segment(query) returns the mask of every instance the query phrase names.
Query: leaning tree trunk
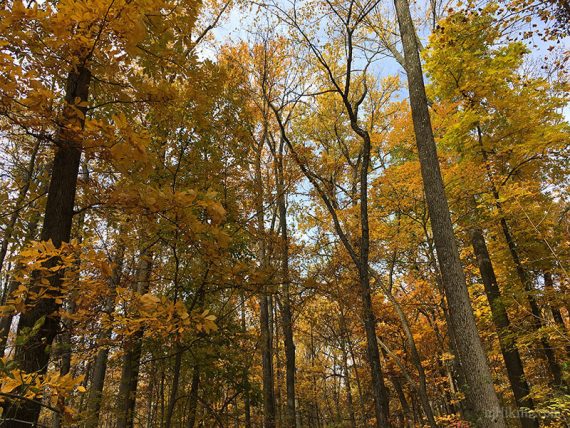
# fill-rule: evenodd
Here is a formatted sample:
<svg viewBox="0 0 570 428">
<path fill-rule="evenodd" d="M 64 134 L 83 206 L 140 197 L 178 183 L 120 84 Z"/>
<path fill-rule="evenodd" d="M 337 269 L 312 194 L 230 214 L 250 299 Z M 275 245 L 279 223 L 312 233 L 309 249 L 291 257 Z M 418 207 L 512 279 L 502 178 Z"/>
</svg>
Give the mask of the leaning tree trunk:
<svg viewBox="0 0 570 428">
<path fill-rule="evenodd" d="M 508 377 L 517 407 L 533 410 L 534 406 L 532 398 L 528 397 L 530 389 L 526 380 L 521 358 L 518 350 L 513 340 L 507 336 L 510 329 L 510 323 L 506 309 L 501 299 L 500 291 L 482 230 L 474 227 L 470 232 L 473 249 L 477 260 L 485 291 L 492 313 L 492 317 L 498 333 L 500 347 L 504 360 Z M 528 411 L 520 412 L 519 420 L 523 428 L 538 428 L 539 424 L 537 418 L 532 416 Z"/>
<path fill-rule="evenodd" d="M 450 320 L 455 331 L 461 333 L 456 336 L 458 352 L 465 371 L 467 386 L 466 396 L 475 414 L 475 423 L 481 426 L 501 428 L 505 426 L 499 401 L 496 394 L 486 356 L 478 333 L 455 238 L 453 232 L 448 203 L 440 170 L 430 118 L 415 30 L 407 0 L 395 0 L 395 4 L 403 47 L 408 83 L 410 102 L 424 188 L 436 249 L 449 309 Z"/>
<path fill-rule="evenodd" d="M 134 417 L 136 400 L 136 396 L 142 351 L 142 341 L 144 333 L 144 329 L 139 329 L 126 341 L 124 357 L 117 401 L 118 414 L 117 423 L 117 428 L 132 428 L 134 425 Z M 145 253 L 141 254 L 140 266 L 137 273 L 137 293 L 142 294 L 148 292 L 152 270 L 152 254 Z"/>
<path fill-rule="evenodd" d="M 77 181 L 82 150 L 81 131 L 84 126 L 91 72 L 84 66 L 78 66 L 76 70 L 68 74 L 63 115 L 63 124 L 56 137 L 57 146 L 54 157 L 45 211 L 43 227 L 40 237 L 41 241 L 51 241 L 56 248 L 60 248 L 63 242 L 69 242 L 72 223 Z M 21 314 L 18 328 L 19 332 L 39 326 L 36 333 L 16 349 L 15 360 L 21 370 L 27 373 L 46 374 L 49 358 L 49 349 L 58 331 L 59 319 L 57 313 L 60 306 L 53 297 L 34 302 L 33 308 Z M 19 403 L 7 403 L 4 419 L 9 420 L 12 428 L 28 427 L 37 423 L 41 407 L 39 401 L 24 400 Z M 50 278 L 50 287 L 59 291 L 63 280 L 63 272 L 60 270 Z M 42 286 L 39 280 L 31 282 L 31 291 L 38 291 Z M 59 260 L 51 260 L 46 267 L 51 267 L 57 264 Z M 80 106 L 75 104 L 77 99 L 81 102 Z"/>
</svg>

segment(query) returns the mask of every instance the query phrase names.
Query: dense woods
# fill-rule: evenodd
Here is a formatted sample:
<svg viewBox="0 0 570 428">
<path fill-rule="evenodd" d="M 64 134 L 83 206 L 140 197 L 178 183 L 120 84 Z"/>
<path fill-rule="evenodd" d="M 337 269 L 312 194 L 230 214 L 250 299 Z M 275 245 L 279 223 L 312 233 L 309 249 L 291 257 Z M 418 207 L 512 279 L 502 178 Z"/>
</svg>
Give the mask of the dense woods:
<svg viewBox="0 0 570 428">
<path fill-rule="evenodd" d="M 0 427 L 314 428 L 329 427 L 567 427 L 570 422 L 570 240 L 568 75 L 570 12 L 567 0 L 438 1 L 380 0 L 268 0 L 261 2 L 221 0 L 6 0 L 0 2 Z"/>
</svg>

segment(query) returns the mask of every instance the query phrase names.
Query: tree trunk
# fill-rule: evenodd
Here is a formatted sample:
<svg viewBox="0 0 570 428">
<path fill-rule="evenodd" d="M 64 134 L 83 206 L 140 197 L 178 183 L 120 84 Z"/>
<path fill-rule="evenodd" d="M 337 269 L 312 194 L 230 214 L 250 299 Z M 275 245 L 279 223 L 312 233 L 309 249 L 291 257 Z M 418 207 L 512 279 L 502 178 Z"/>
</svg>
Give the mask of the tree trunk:
<svg viewBox="0 0 570 428">
<path fill-rule="evenodd" d="M 287 427 L 296 428 L 295 389 L 295 346 L 293 336 L 292 314 L 290 298 L 289 250 L 289 245 L 287 225 L 287 210 L 285 196 L 284 161 L 283 160 L 284 142 L 281 141 L 278 153 L 274 153 L 276 168 L 276 179 L 277 201 L 279 213 L 279 225 L 281 236 L 281 271 L 283 295 L 281 301 L 282 328 L 283 329 L 286 371 L 286 390 L 287 394 L 286 403 L 286 412 L 285 423 Z"/>
<path fill-rule="evenodd" d="M 142 339 L 145 332 L 141 329 L 134 333 L 125 343 L 125 351 L 117 401 L 117 407 L 118 411 L 117 424 L 117 428 L 132 428 L 134 424 L 134 416 L 136 400 L 136 395 L 142 350 Z M 137 293 L 142 294 L 148 292 L 152 270 L 152 253 L 143 253 L 141 256 L 140 265 L 137 274 Z"/>
<path fill-rule="evenodd" d="M 543 320 L 540 309 L 533 294 L 534 288 L 520 258 L 518 249 L 506 219 L 504 215 L 499 193 L 494 180 L 489 161 L 487 152 L 485 149 L 483 141 L 483 134 L 480 126 L 477 125 L 478 140 L 486 170 L 487 178 L 489 182 L 490 190 L 494 198 L 496 207 L 500 215 L 500 225 L 518 276 L 519 280 L 525 291 L 530 308 L 532 317 L 531 324 L 535 331 L 539 331 L 543 326 Z M 540 342 L 542 346 L 539 350 L 540 354 L 546 362 L 553 379 L 555 388 L 563 385 L 562 371 L 556 359 L 554 351 L 550 345 L 546 336 L 543 333 L 540 337 Z"/>
<path fill-rule="evenodd" d="M 85 424 L 85 428 L 96 428 L 99 422 L 99 418 L 102 396 L 106 374 L 107 365 L 109 353 L 109 347 L 107 342 L 112 338 L 112 328 L 108 328 L 107 330 L 100 334 L 99 339 L 106 342 L 98 344 L 100 348 L 96 356 L 93 371 L 91 385 L 88 396 L 87 405 L 87 418 Z M 110 280 L 110 284 L 111 294 L 105 304 L 105 312 L 110 314 L 114 311 L 115 301 L 115 288 L 119 285 L 122 274 L 123 268 L 125 247 L 123 243 L 119 243 L 114 260 L 115 265 Z"/>
<path fill-rule="evenodd" d="M 197 408 L 198 402 L 198 395 L 200 379 L 200 371 L 199 366 L 196 366 L 195 365 L 191 383 L 191 388 L 189 396 L 189 415 L 187 423 L 187 428 L 194 428 L 196 419 Z"/>
<path fill-rule="evenodd" d="M 65 319 L 62 323 L 63 331 L 60 335 L 61 345 L 61 357 L 60 376 L 66 376 L 71 370 L 72 349 L 73 321 L 70 319 Z M 82 230 L 85 222 L 85 211 L 82 211 L 76 223 L 76 231 L 77 241 L 80 245 L 83 240 Z M 69 295 L 67 300 L 68 310 L 69 314 L 74 314 L 76 310 L 76 290 Z M 62 414 L 56 414 L 54 418 L 53 428 L 60 428 L 62 423 Z M 73 281 L 79 281 L 79 270 L 81 262 L 79 256 L 75 261 L 77 271 Z M 63 409 L 65 405 L 65 397 L 62 395 L 58 397 L 58 407 Z M 85 164 L 83 164 L 83 172 L 86 174 L 84 179 L 88 180 L 89 175 Z"/>
<path fill-rule="evenodd" d="M 174 413 L 179 383 L 181 366 L 182 361 L 183 349 L 178 345 L 173 370 L 173 377 L 170 395 L 166 416 L 165 427 L 170 428 L 172 424 L 172 420 Z"/>
<path fill-rule="evenodd" d="M 501 299 L 500 292 L 490 257 L 482 230 L 474 227 L 470 232 L 473 246 L 487 297 L 492 313 L 492 317 L 498 333 L 500 347 L 504 359 L 508 377 L 517 406 L 534 410 L 534 405 L 532 399 L 527 397 L 530 393 L 530 389 L 525 377 L 522 361 L 516 345 L 508 336 L 510 328 L 510 323 L 507 312 Z M 525 412 L 521 412 L 519 418 L 522 428 L 539 428 L 538 420 Z"/>
<path fill-rule="evenodd" d="M 391 379 L 393 385 L 401 405 L 403 414 L 403 419 L 404 421 L 409 418 L 413 418 L 413 415 L 411 415 L 410 408 L 404 393 L 400 380 L 396 376 L 392 376 Z"/>
<path fill-rule="evenodd" d="M 244 366 L 242 374 L 242 384 L 243 390 L 244 408 L 245 428 L 251 428 L 251 405 L 250 392 L 249 371 L 247 366 L 248 362 L 244 360 Z M 241 301 L 241 326 L 242 332 L 245 336 L 246 330 L 245 301 L 245 297 L 242 292 Z"/>
<path fill-rule="evenodd" d="M 501 428 L 505 426 L 500 404 L 494 389 L 490 371 L 484 350 L 479 337 L 454 234 L 447 200 L 442 179 L 432 130 L 424 84 L 423 75 L 414 26 L 409 7 L 408 0 L 395 0 L 395 4 L 404 52 L 412 117 L 418 150 L 425 195 L 431 222 L 436 249 L 449 308 L 450 320 L 454 330 L 462 333 L 456 336 L 458 351 L 463 366 L 468 368 L 465 372 L 467 387 L 466 396 L 475 414 L 475 423 L 490 428 Z"/>
<path fill-rule="evenodd" d="M 556 324 L 558 329 L 560 330 L 560 334 L 564 334 L 568 332 L 561 312 L 559 308 L 555 305 L 549 305 L 553 319 Z M 544 272 L 544 284 L 545 288 L 549 293 L 553 294 L 556 292 L 554 288 L 552 274 L 549 272 Z M 570 345 L 566 345 L 566 353 L 570 359 Z"/>
<path fill-rule="evenodd" d="M 389 401 L 388 392 L 384 382 L 384 377 L 380 361 L 380 355 L 376 331 L 376 318 L 373 311 L 370 284 L 369 249 L 370 245 L 368 211 L 368 171 L 370 163 L 371 143 L 369 134 L 358 126 L 354 117 L 351 121 L 351 128 L 360 136 L 363 142 L 362 154 L 362 162 L 359 181 L 360 187 L 360 236 L 358 265 L 360 291 L 362 303 L 362 313 L 367 341 L 367 354 L 370 366 L 375 408 L 376 424 L 378 428 L 390 426 L 389 417 Z"/>
<path fill-rule="evenodd" d="M 13 319 L 13 315 L 5 315 L 0 320 L 0 357 L 4 355 Z M 24 240 L 24 245 L 33 240 L 36 236 L 39 219 L 39 215 L 36 214 L 29 224 L 25 239 Z M 15 278 L 11 278 L 3 297 L 4 301 L 1 304 L 6 304 L 12 293 L 14 291 L 18 288 L 19 283 Z M 15 267 L 17 271 L 24 266 L 19 265 Z"/>
<path fill-rule="evenodd" d="M 534 290 L 529 277 L 521 262 L 516 245 L 510 232 L 510 229 L 505 218 L 501 216 L 500 223 L 506 241 L 520 281 L 525 291 L 532 315 L 531 324 L 535 331 L 539 331 L 543 326 L 543 318 L 537 302 L 533 294 Z M 562 375 L 562 370 L 556 359 L 555 353 L 546 336 L 541 333 L 540 338 L 541 349 L 538 350 L 545 361 L 553 379 L 555 387 L 560 387 L 565 384 Z M 500 207 L 498 195 L 495 189 L 496 204 Z"/>
<path fill-rule="evenodd" d="M 346 333 L 343 327 L 343 334 L 341 338 L 341 348 L 343 360 L 342 361 L 344 370 L 345 384 L 347 400 L 347 404 L 350 421 L 351 428 L 356 428 L 356 418 L 354 408 L 352 392 L 350 372 L 348 364 L 348 355 L 346 341 Z"/>
<path fill-rule="evenodd" d="M 77 181 L 82 150 L 81 138 L 79 130 L 83 128 L 87 109 L 85 105 L 75 106 L 76 98 L 86 105 L 91 76 L 90 71 L 84 66 L 78 66 L 77 70 L 69 73 L 67 81 L 63 119 L 64 124 L 59 130 L 57 136 L 57 147 L 55 152 L 46 204 L 43 227 L 40 239 L 44 241 L 51 241 L 57 249 L 65 242 L 69 242 L 72 223 Z M 34 307 L 21 315 L 18 327 L 18 332 L 40 325 L 36 333 L 24 344 L 17 347 L 15 359 L 20 369 L 27 373 L 46 374 L 49 358 L 49 349 L 58 331 L 59 321 L 57 314 L 60 305 L 52 298 L 34 302 Z M 37 423 L 41 405 L 38 402 L 24 400 L 19 403 L 6 403 L 5 416 L 13 428 L 26 427 Z M 50 278 L 50 286 L 56 290 L 60 289 L 64 273 L 60 270 Z M 31 290 L 38 290 L 42 285 L 34 280 L 31 285 Z M 57 264 L 58 260 L 51 260 L 47 267 Z"/>
<path fill-rule="evenodd" d="M 36 164 L 36 159 L 40 146 L 40 140 L 37 138 L 34 144 L 26 172 L 23 185 L 20 189 L 14 205 L 14 209 L 4 230 L 2 242 L 0 246 L 0 274 L 2 273 L 4 260 L 7 254 L 9 244 L 15 229 L 21 213 L 21 210 L 26 199 L 32 180 Z"/>
<path fill-rule="evenodd" d="M 269 299 L 267 287 L 265 285 L 259 297 L 260 301 L 260 318 L 262 365 L 263 389 L 264 417 L 264 428 L 274 428 L 276 423 L 276 408 L 274 384 L 273 369 L 273 349 L 270 316 Z M 265 234 L 264 215 L 264 197 L 261 166 L 262 149 L 266 138 L 266 133 L 265 131 L 255 153 L 255 181 L 257 193 L 256 204 L 256 208 L 257 226 L 259 234 L 259 255 L 261 268 L 267 268 L 267 253 L 264 234 Z"/>
<path fill-rule="evenodd" d="M 264 420 L 264 428 L 274 428 L 276 421 L 276 409 L 273 372 L 271 327 L 269 320 L 269 299 L 267 295 L 262 295 L 260 298 L 261 335 L 262 364 L 263 386 Z"/>
<path fill-rule="evenodd" d="M 340 224 L 335 207 L 331 199 L 321 187 L 317 178 L 300 159 L 286 133 L 282 119 L 275 109 L 282 137 L 287 144 L 293 157 L 305 176 L 311 183 L 317 191 L 331 215 L 335 230 L 358 270 L 358 278 L 361 302 L 362 301 L 361 314 L 367 341 L 367 357 L 371 374 L 374 399 L 375 422 L 378 427 L 389 427 L 389 400 L 380 360 L 380 355 L 376 333 L 376 320 L 373 310 L 370 286 L 369 259 L 368 185 L 368 171 L 370 164 L 371 141 L 369 133 L 359 126 L 356 109 L 352 106 L 347 94 L 343 93 L 343 101 L 350 119 L 351 128 L 362 140 L 362 162 L 358 181 L 360 186 L 360 237 L 357 249 L 352 243 Z"/>
</svg>

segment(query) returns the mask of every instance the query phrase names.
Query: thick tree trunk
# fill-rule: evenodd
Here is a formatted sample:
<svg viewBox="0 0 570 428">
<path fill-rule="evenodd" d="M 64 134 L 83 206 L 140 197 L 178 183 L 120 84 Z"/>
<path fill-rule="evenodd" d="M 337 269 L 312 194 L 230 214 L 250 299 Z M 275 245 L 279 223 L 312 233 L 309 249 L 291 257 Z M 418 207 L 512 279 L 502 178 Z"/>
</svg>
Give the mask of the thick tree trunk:
<svg viewBox="0 0 570 428">
<path fill-rule="evenodd" d="M 63 331 L 60 335 L 61 359 L 60 376 L 65 376 L 70 372 L 71 368 L 72 351 L 73 321 L 70 319 L 65 319 L 62 323 Z M 80 215 L 76 223 L 76 229 L 77 241 L 80 245 L 83 240 L 82 230 L 85 222 L 85 210 Z M 67 309 L 70 314 L 74 314 L 76 310 L 76 292 L 68 296 Z M 60 428 L 63 421 L 62 414 L 56 414 L 54 418 L 53 428 Z M 79 257 L 74 261 L 77 271 L 74 276 L 74 281 L 79 281 L 79 276 L 78 272 L 81 262 Z M 58 407 L 63 409 L 65 405 L 65 398 L 63 395 L 58 397 Z M 83 171 L 88 181 L 88 172 L 85 164 L 83 164 Z"/>
<path fill-rule="evenodd" d="M 134 423 L 134 418 L 136 399 L 136 395 L 142 350 L 142 339 L 145 332 L 141 329 L 132 335 L 125 344 L 125 351 L 117 401 L 117 407 L 118 411 L 117 424 L 117 428 L 132 428 Z M 140 295 L 148 292 L 152 270 L 152 253 L 143 253 L 141 256 L 140 265 L 137 274 L 137 291 Z"/>
<path fill-rule="evenodd" d="M 473 311 L 471 306 L 457 246 L 453 232 L 449 209 L 442 179 L 432 130 L 424 84 L 423 75 L 414 26 L 407 0 L 395 0 L 395 4 L 404 52 L 412 117 L 418 150 L 426 200 L 445 291 L 449 307 L 450 320 L 455 331 L 460 333 L 456 338 L 462 365 L 468 368 L 465 373 L 468 388 L 465 392 L 471 407 L 475 413 L 476 423 L 481 426 L 501 428 L 505 426 L 499 401 L 496 394 L 486 356 L 478 334 Z"/>
<path fill-rule="evenodd" d="M 478 228 L 474 228 L 470 231 L 472 243 L 477 260 L 489 305 L 492 313 L 492 317 L 498 333 L 500 347 L 504 359 L 508 377 L 517 406 L 521 408 L 534 409 L 533 400 L 529 397 L 530 389 L 525 377 L 522 361 L 516 345 L 508 336 L 510 322 L 504 305 L 501 300 L 500 291 L 482 230 Z M 538 420 L 522 411 L 519 418 L 522 428 L 539 428 Z"/>
<path fill-rule="evenodd" d="M 54 158 L 45 211 L 43 227 L 40 238 L 43 242 L 51 240 L 57 249 L 65 242 L 69 242 L 73 217 L 73 212 L 82 148 L 80 133 L 85 121 L 86 106 L 74 106 L 75 100 L 79 99 L 82 103 L 87 103 L 91 73 L 86 67 L 80 66 L 68 75 L 63 116 L 63 125 L 57 133 L 57 146 Z M 37 332 L 24 344 L 17 347 L 15 359 L 21 370 L 30 373 L 46 374 L 49 358 L 49 348 L 57 334 L 59 323 L 57 312 L 60 305 L 53 299 L 40 299 L 32 308 L 21 315 L 18 327 L 18 332 L 41 325 Z M 5 415 L 13 428 L 26 427 L 37 423 L 40 407 L 38 402 L 24 400 L 18 403 L 7 403 Z M 50 278 L 50 286 L 56 290 L 60 289 L 64 273 L 60 271 Z M 42 287 L 38 281 L 31 284 L 32 290 Z M 57 264 L 58 260 L 53 260 L 48 264 Z"/>
</svg>

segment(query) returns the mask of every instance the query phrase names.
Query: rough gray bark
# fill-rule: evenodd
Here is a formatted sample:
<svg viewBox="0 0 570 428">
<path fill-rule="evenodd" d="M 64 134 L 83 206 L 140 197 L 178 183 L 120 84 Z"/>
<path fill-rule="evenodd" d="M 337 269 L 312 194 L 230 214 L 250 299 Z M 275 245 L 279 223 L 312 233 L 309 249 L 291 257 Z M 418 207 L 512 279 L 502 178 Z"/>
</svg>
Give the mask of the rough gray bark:
<svg viewBox="0 0 570 428">
<path fill-rule="evenodd" d="M 74 106 L 76 98 L 86 105 L 92 73 L 84 66 L 80 66 L 68 74 L 62 125 L 58 131 L 56 138 L 57 147 L 55 152 L 42 229 L 40 240 L 45 241 L 51 240 L 55 247 L 59 248 L 64 242 L 69 242 L 72 224 L 77 181 L 82 150 L 82 142 L 78 129 L 83 129 L 87 106 Z M 42 299 L 29 310 L 21 315 L 18 327 L 18 333 L 37 325 L 41 325 L 36 334 L 29 338 L 27 342 L 16 349 L 15 359 L 21 370 L 30 373 L 46 374 L 49 358 L 49 348 L 57 334 L 60 318 L 56 315 L 60 305 L 53 299 Z M 7 402 L 5 406 L 5 420 L 11 420 L 10 424 L 13 428 L 26 427 L 37 423 L 41 404 L 31 401 L 23 400 L 19 403 Z M 50 285 L 55 289 L 60 289 L 64 273 L 60 271 L 50 278 Z M 40 288 L 40 284 L 33 281 L 31 288 Z M 48 265 L 57 264 L 58 260 L 52 260 Z"/>
<path fill-rule="evenodd" d="M 510 323 L 506 309 L 501 299 L 500 291 L 482 230 L 478 228 L 472 228 L 470 232 L 472 244 L 477 260 L 486 295 L 492 312 L 492 317 L 498 333 L 499 341 L 509 380 L 517 406 L 521 408 L 534 409 L 534 404 L 529 395 L 531 391 L 526 380 L 521 358 L 515 343 L 508 336 Z M 539 428 L 538 419 L 522 411 L 519 420 L 523 428 Z"/>
<path fill-rule="evenodd" d="M 395 4 L 404 53 L 412 117 L 416 139 L 426 200 L 430 217 L 436 250 L 449 309 L 450 321 L 455 332 L 461 332 L 456 337 L 458 352 L 463 366 L 468 368 L 465 372 L 467 387 L 465 394 L 473 410 L 476 424 L 491 428 L 501 428 L 505 426 L 499 401 L 495 392 L 489 367 L 478 333 L 455 238 L 453 232 L 448 203 L 440 170 L 430 118 L 415 30 L 407 0 L 395 0 Z"/>
</svg>

